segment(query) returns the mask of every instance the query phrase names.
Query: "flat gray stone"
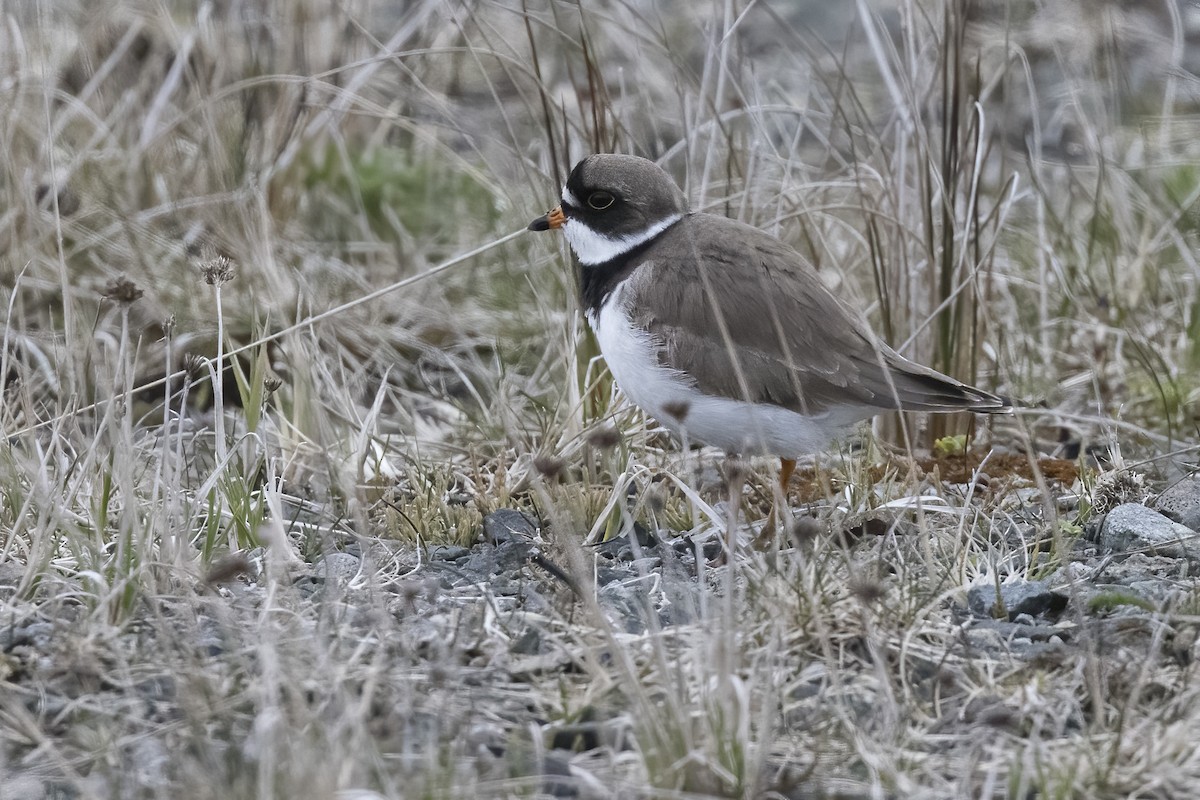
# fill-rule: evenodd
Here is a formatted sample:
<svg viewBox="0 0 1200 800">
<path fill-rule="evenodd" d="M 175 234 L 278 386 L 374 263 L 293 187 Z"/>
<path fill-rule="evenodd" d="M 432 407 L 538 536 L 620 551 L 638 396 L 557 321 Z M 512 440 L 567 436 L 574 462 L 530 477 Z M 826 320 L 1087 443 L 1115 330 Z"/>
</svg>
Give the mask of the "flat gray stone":
<svg viewBox="0 0 1200 800">
<path fill-rule="evenodd" d="M 489 582 L 494 590 L 503 594 L 495 580 L 502 577 L 516 578 L 535 553 L 537 549 L 533 543 L 522 538 L 515 538 L 502 542 L 494 547 L 485 545 L 472 551 L 470 557 L 460 564 L 461 572 L 472 577 L 472 582 Z"/>
<path fill-rule="evenodd" d="M 1056 638 L 1061 641 L 1065 641 L 1071 638 L 1073 631 L 1069 628 L 1060 628 L 1053 624 L 1044 622 L 1026 622 L 1020 621 L 1012 622 L 1004 620 L 990 619 L 983 619 L 972 622 L 971 627 L 972 631 L 987 629 L 997 632 L 1005 642 L 1011 642 L 1015 640 L 1024 640 L 1030 642 L 1043 642 L 1050 641 Z M 1029 619 L 1028 615 L 1018 615 Z"/>
<path fill-rule="evenodd" d="M 348 583 L 358 575 L 361 565 L 361 558 L 351 553 L 339 552 L 332 552 L 320 559 L 314 566 L 315 576 L 318 580 L 343 585 Z"/>
<path fill-rule="evenodd" d="M 512 509 L 499 509 L 488 514 L 483 520 L 484 539 L 487 543 L 498 545 L 514 540 L 526 542 L 537 541 L 539 529 L 537 521 L 525 513 Z"/>
<path fill-rule="evenodd" d="M 1152 503 L 1153 508 L 1168 518 L 1185 526 L 1194 531 L 1200 532 L 1200 476 L 1192 476 L 1169 486 Z"/>
<path fill-rule="evenodd" d="M 427 550 L 427 555 L 430 560 L 447 561 L 453 561 L 470 556 L 471 552 L 469 548 L 456 545 L 432 545 Z"/>
<path fill-rule="evenodd" d="M 55 633 L 54 624 L 47 622 L 34 622 L 22 626 L 6 627 L 0 627 L 0 650 L 7 650 L 19 646 L 29 646 L 36 650 L 45 651 L 49 648 Z"/>
<path fill-rule="evenodd" d="M 1066 596 L 1051 589 L 1047 583 L 1040 581 L 1019 581 L 1002 584 L 1000 588 L 1001 604 L 1009 620 L 1014 622 L 1019 615 L 1036 617 L 1046 614 L 1056 614 L 1066 607 L 1068 600 Z M 977 616 L 991 618 L 997 606 L 996 586 L 989 584 L 976 586 L 968 590 L 967 600 L 969 610 Z"/>
<path fill-rule="evenodd" d="M 28 775 L 10 773 L 4 777 L 3 796 L 6 800 L 42 800 L 47 796 L 43 782 L 40 780 Z"/>
<path fill-rule="evenodd" d="M 1140 504 L 1126 503 L 1116 507 L 1107 514 L 1100 528 L 1099 541 L 1104 548 L 1114 552 L 1143 552 L 1200 562 L 1200 534 L 1188 527 L 1165 516 L 1160 512 Z"/>
</svg>

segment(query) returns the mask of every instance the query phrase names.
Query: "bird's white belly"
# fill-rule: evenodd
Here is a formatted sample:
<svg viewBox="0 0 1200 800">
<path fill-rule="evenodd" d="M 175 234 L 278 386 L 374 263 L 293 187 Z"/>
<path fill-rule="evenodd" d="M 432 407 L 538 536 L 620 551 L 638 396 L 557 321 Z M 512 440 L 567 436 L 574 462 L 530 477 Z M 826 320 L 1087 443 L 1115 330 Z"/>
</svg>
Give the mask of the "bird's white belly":
<svg viewBox="0 0 1200 800">
<path fill-rule="evenodd" d="M 734 453 L 774 455 L 792 458 L 822 450 L 846 427 L 846 420 L 834 420 L 827 414 L 807 416 L 777 406 L 702 394 L 686 374 L 663 365 L 658 359 L 658 348 L 649 332 L 633 327 L 623 309 L 619 285 L 602 306 L 598 315 L 589 312 L 588 319 L 597 336 L 603 356 L 617 384 L 630 400 L 660 423 L 678 435 Z"/>
</svg>

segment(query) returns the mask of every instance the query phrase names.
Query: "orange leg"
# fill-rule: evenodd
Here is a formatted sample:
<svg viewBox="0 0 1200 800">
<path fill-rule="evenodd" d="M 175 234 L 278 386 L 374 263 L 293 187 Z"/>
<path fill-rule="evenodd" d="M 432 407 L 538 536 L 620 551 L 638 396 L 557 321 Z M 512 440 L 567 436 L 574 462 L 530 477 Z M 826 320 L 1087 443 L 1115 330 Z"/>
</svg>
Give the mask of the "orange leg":
<svg viewBox="0 0 1200 800">
<path fill-rule="evenodd" d="M 788 518 L 786 513 L 789 482 L 795 470 L 796 463 L 794 459 L 781 458 L 781 469 L 779 475 L 779 487 L 781 491 L 779 500 L 775 502 L 755 542 L 755 546 L 763 550 L 769 545 L 771 537 L 775 535 L 777 524 Z M 783 522 L 782 529 L 786 534 L 787 524 Z"/>
<path fill-rule="evenodd" d="M 788 493 L 788 486 L 796 466 L 796 459 L 781 458 L 781 468 L 779 476 L 779 482 L 783 497 L 786 500 Z"/>
</svg>

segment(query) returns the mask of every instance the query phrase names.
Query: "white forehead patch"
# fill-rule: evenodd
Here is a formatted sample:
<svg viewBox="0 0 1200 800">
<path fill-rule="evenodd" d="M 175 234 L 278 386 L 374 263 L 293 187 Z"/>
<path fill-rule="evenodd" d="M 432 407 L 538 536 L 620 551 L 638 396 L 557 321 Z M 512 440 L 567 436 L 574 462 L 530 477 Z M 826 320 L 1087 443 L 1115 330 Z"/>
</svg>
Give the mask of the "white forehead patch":
<svg viewBox="0 0 1200 800">
<path fill-rule="evenodd" d="M 570 246 L 582 265 L 593 266 L 607 262 L 651 240 L 681 219 L 683 214 L 674 214 L 638 233 L 615 237 L 609 237 L 598 233 L 579 220 L 567 218 L 563 230 Z M 564 191 L 564 202 L 571 202 L 566 200 Z"/>
<path fill-rule="evenodd" d="M 562 192 L 562 200 L 564 204 L 576 207 L 580 207 L 583 205 L 565 185 Z"/>
</svg>

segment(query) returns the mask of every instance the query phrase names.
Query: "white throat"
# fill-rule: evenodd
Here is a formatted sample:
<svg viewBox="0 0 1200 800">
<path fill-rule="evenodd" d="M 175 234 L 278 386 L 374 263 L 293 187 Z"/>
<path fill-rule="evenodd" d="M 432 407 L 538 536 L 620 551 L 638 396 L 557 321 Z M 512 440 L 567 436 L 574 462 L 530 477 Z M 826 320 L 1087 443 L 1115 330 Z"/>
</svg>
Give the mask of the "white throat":
<svg viewBox="0 0 1200 800">
<path fill-rule="evenodd" d="M 641 232 L 617 237 L 608 237 L 596 232 L 580 221 L 568 218 L 563 228 L 564 233 L 571 248 L 582 265 L 593 266 L 607 262 L 649 241 L 680 220 L 684 215 L 677 213 L 662 220 Z"/>
</svg>

